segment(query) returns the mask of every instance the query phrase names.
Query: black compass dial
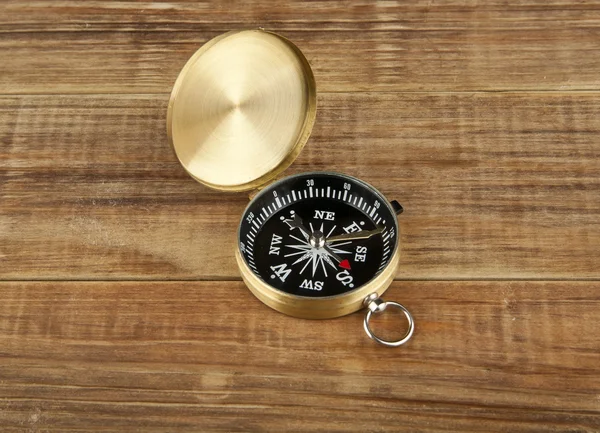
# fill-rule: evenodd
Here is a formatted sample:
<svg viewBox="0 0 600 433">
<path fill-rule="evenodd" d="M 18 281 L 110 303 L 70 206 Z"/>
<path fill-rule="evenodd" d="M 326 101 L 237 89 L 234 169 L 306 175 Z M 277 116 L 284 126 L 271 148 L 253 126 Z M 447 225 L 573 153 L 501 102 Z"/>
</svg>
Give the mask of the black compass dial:
<svg viewBox="0 0 600 433">
<path fill-rule="evenodd" d="M 240 249 L 246 262 L 255 274 L 272 287 L 294 295 L 310 297 L 334 296 L 357 289 L 368 282 L 385 269 L 397 247 L 398 231 L 396 216 L 393 210 L 382 195 L 368 184 L 348 176 L 329 173 L 308 173 L 286 178 L 272 185 L 256 196 L 245 211 L 239 232 Z"/>
</svg>

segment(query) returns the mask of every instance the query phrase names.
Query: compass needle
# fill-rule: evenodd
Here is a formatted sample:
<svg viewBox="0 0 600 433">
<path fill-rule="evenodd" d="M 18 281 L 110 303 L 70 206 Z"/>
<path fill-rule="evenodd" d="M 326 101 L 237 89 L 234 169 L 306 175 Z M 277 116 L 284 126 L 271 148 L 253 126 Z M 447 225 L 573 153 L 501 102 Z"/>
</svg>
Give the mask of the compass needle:
<svg viewBox="0 0 600 433">
<path fill-rule="evenodd" d="M 335 270 L 337 270 L 337 267 L 333 262 L 327 255 L 323 255 L 322 257 L 324 262 L 325 261 L 328 264 Z"/>
<path fill-rule="evenodd" d="M 337 254 L 351 254 L 351 252 L 349 251 L 343 250 L 336 248 L 332 248 L 332 251 L 336 253 Z"/>
<path fill-rule="evenodd" d="M 335 245 L 331 245 L 332 248 L 338 248 L 338 247 L 346 245 L 351 244 L 351 241 L 345 241 L 347 242 L 343 242 L 338 244 L 336 243 Z"/>
<path fill-rule="evenodd" d="M 328 237 L 327 242 L 330 243 L 346 240 L 354 240 L 367 239 L 371 237 L 381 233 L 385 230 L 385 226 L 378 226 L 375 230 L 363 231 L 362 230 L 331 237 Z"/>
<path fill-rule="evenodd" d="M 335 259 L 338 263 L 342 261 L 342 260 L 333 249 L 326 244 L 322 246 L 324 247 L 323 248 L 327 254 L 328 254 Z"/>
</svg>

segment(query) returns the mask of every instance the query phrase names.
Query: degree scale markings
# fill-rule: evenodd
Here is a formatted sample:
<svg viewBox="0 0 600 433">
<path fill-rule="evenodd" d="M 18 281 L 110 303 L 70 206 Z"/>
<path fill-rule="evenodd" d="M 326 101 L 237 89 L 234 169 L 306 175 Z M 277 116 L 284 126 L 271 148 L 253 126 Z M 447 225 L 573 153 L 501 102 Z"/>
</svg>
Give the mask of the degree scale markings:
<svg viewBox="0 0 600 433">
<path fill-rule="evenodd" d="M 271 210 L 271 205 L 267 205 L 270 213 L 264 207 L 260 210 L 265 214 L 252 221 L 255 227 L 251 227 L 251 231 L 256 234 L 257 231 L 266 221 L 268 217 L 275 213 L 275 210 L 281 209 L 284 206 L 302 199 L 302 192 L 298 192 L 298 196 L 296 196 L 296 190 L 291 190 L 291 198 L 289 193 L 280 200 L 279 197 L 274 197 L 278 207 L 277 209 L 273 203 L 273 210 Z M 357 202 L 358 196 L 353 196 L 350 194 L 346 201 L 351 204 L 353 204 L 366 211 L 369 216 L 377 221 L 377 223 L 381 222 L 381 219 L 376 212 L 377 207 L 368 205 L 367 202 L 363 202 L 363 197 Z M 337 193 L 337 199 L 342 200 L 342 191 L 333 190 L 333 194 L 331 194 L 331 187 L 327 186 L 327 193 L 323 187 L 321 190 L 322 197 L 336 198 L 336 191 Z M 318 197 L 319 190 L 315 188 L 315 198 Z M 389 232 L 385 239 L 385 243 L 389 243 Z M 348 197 L 346 189 L 344 192 L 344 198 Z M 304 196 L 307 197 L 307 193 L 304 189 Z M 312 186 L 309 191 L 312 193 Z M 288 202 L 286 204 L 286 197 Z"/>
</svg>

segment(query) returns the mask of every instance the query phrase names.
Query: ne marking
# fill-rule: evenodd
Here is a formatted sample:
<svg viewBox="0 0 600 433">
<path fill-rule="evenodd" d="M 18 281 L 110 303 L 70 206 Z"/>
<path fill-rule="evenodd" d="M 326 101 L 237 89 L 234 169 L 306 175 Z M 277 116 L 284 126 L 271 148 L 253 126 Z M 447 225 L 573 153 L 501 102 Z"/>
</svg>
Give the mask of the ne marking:
<svg viewBox="0 0 600 433">
<path fill-rule="evenodd" d="M 329 187 L 328 185 L 327 190 L 326 196 L 329 198 L 330 196 L 330 185 Z"/>
<path fill-rule="evenodd" d="M 343 200 L 346 201 L 347 194 L 347 190 L 344 190 L 344 193 Z"/>
<path fill-rule="evenodd" d="M 332 242 L 336 244 L 335 245 L 331 245 L 332 248 L 335 248 L 349 244 L 351 244 L 351 241 L 347 241 L 345 242 L 339 243 L 339 244 L 334 242 Z"/>
<path fill-rule="evenodd" d="M 278 197 L 276 197 L 276 200 L 275 198 L 277 204 L 279 207 L 280 208 L 282 207 L 281 203 Z"/>
<path fill-rule="evenodd" d="M 253 224 L 254 224 L 256 228 L 260 229 L 260 226 L 254 219 Z"/>
<path fill-rule="evenodd" d="M 313 191 L 312 187 L 309 187 L 309 194 L 312 199 L 313 196 Z"/>
<path fill-rule="evenodd" d="M 294 201 L 297 201 L 297 199 L 294 191 L 292 189 L 292 196 Z"/>
</svg>

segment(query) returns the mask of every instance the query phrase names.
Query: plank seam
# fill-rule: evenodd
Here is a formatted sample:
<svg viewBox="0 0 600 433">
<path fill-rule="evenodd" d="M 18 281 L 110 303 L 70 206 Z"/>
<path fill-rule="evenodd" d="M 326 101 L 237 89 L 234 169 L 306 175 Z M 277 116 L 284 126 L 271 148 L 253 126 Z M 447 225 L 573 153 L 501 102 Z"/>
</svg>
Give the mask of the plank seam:
<svg viewBox="0 0 600 433">
<path fill-rule="evenodd" d="M 179 282 L 183 283 L 212 282 L 242 282 L 242 278 L 212 278 L 198 279 L 145 279 L 141 278 L 121 279 L 0 279 L 0 284 L 5 283 L 63 283 L 67 282 L 80 283 L 112 283 L 135 282 L 158 283 L 170 283 Z M 438 279 L 434 278 L 408 278 L 394 279 L 393 283 L 404 282 L 463 282 L 467 283 L 474 282 L 572 282 L 576 283 L 581 282 L 600 282 L 600 277 L 549 278 L 495 278 L 442 278 Z"/>
<path fill-rule="evenodd" d="M 504 89 L 453 90 L 426 91 L 398 90 L 368 90 L 320 91 L 318 95 L 329 95 L 346 94 L 350 95 L 359 94 L 372 94 L 383 95 L 388 94 L 392 95 L 397 94 L 435 95 L 437 94 L 442 95 L 446 94 L 450 95 L 461 94 L 551 94 L 585 94 L 596 95 L 600 94 L 600 88 L 596 89 L 570 89 L 566 90 L 562 89 Z M 0 98 L 17 97 L 22 97 L 26 96 L 31 97 L 64 96 L 169 96 L 170 92 L 131 93 L 117 92 L 89 93 L 87 92 L 75 92 L 71 93 L 0 93 Z"/>
</svg>

